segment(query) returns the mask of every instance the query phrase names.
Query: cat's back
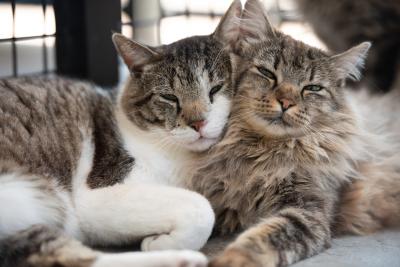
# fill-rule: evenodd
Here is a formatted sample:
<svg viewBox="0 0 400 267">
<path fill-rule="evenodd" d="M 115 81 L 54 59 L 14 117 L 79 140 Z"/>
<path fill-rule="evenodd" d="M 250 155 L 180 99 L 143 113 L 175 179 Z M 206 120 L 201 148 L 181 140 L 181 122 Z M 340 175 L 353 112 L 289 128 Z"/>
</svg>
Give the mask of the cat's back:
<svg viewBox="0 0 400 267">
<path fill-rule="evenodd" d="M 80 156 L 82 143 L 86 136 L 90 136 L 93 129 L 93 116 L 100 104 L 107 111 L 111 112 L 111 101 L 108 96 L 100 93 L 90 84 L 70 79 L 55 77 L 47 78 L 39 77 L 0 80 L 0 171 L 10 165 L 20 167 L 32 173 L 51 176 L 56 176 L 61 184 L 68 186 Z"/>
<path fill-rule="evenodd" d="M 87 83 L 75 80 L 54 76 L 56 77 L 27 77 L 6 79 L 0 80 L 0 106 L 2 110 L 2 118 L 4 119 L 6 113 L 23 121 L 25 117 L 29 116 L 33 119 L 38 118 L 48 118 L 61 119 L 67 113 L 70 115 L 75 115 L 84 111 L 88 111 L 88 104 L 91 102 L 96 94 L 94 87 Z"/>
</svg>

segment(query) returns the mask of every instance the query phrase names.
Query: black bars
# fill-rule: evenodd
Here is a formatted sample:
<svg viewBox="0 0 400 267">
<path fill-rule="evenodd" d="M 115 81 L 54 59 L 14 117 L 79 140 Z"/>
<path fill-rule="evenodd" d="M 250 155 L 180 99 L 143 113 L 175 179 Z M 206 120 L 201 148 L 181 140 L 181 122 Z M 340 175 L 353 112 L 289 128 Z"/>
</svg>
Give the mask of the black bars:
<svg viewBox="0 0 400 267">
<path fill-rule="evenodd" d="M 43 27 L 42 46 L 42 51 L 43 69 L 43 73 L 47 74 L 48 72 L 48 62 L 47 53 L 46 34 L 46 16 L 47 0 L 42 0 L 42 4 L 43 20 Z"/>
<path fill-rule="evenodd" d="M 15 34 L 15 13 L 16 5 L 15 0 L 11 0 L 12 16 L 12 53 L 13 71 L 13 76 L 16 77 L 17 75 L 18 70 L 17 53 L 16 41 Z"/>
</svg>

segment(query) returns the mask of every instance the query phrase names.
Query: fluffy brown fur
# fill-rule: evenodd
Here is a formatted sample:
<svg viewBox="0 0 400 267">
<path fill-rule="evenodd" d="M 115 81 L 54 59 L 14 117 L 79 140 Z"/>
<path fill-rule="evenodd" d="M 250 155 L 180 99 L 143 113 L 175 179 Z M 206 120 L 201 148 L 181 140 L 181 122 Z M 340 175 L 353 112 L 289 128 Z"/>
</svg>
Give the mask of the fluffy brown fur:
<svg viewBox="0 0 400 267">
<path fill-rule="evenodd" d="M 400 149 L 399 145 L 400 119 L 398 115 L 400 111 L 399 107 L 397 103 L 400 98 L 400 91 L 395 90 L 384 96 L 372 96 L 363 92 L 354 93 L 351 97 L 353 104 L 358 107 L 359 119 L 371 136 L 368 140 L 376 142 L 370 150 L 377 155 L 373 162 L 367 162 L 358 165 L 358 169 L 363 179 L 357 180 L 344 189 L 341 195 L 337 219 L 334 227 L 335 233 L 369 234 L 385 227 L 397 227 L 400 223 L 400 170 L 399 165 Z"/>
<path fill-rule="evenodd" d="M 360 182 L 356 182 L 352 188 L 347 187 L 355 181 L 378 179 L 383 174 L 394 184 L 400 182 L 400 173 L 392 159 L 397 157 L 392 149 L 385 149 L 381 142 L 365 132 L 353 111 L 354 107 L 348 103 L 345 91 L 345 78 L 359 79 L 362 62 L 370 45 L 363 43 L 341 54 L 332 56 L 295 40 L 271 28 L 261 4 L 256 0 L 248 0 L 243 13 L 240 30 L 235 38 L 227 38 L 226 42 L 233 50 L 231 56 L 237 93 L 226 135 L 222 141 L 203 157 L 198 172 L 192 179 L 192 187 L 210 200 L 217 216 L 216 233 L 222 235 L 245 231 L 211 262 L 211 266 L 285 266 L 320 252 L 329 246 L 342 191 L 347 190 L 343 199 L 352 204 L 344 206 L 342 212 L 364 208 L 364 199 L 358 198 Z M 388 211 L 381 210 L 380 214 L 370 213 L 370 227 L 377 228 L 383 218 L 388 221 Z M 349 217 L 349 221 L 342 221 L 349 231 L 353 227 L 364 227 Z M 395 188 L 392 196 L 387 198 L 398 198 Z M 363 219 L 361 213 L 352 217 Z"/>
</svg>

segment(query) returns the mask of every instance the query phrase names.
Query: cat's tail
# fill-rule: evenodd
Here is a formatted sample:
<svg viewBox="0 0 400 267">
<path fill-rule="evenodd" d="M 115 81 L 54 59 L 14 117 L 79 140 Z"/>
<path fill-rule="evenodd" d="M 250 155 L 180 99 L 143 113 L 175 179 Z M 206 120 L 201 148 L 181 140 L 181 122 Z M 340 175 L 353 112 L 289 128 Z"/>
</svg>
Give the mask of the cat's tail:
<svg viewBox="0 0 400 267">
<path fill-rule="evenodd" d="M 0 240 L 0 267 L 52 267 L 56 266 L 69 267 L 152 267 L 166 266 L 164 267 L 178 267 L 182 266 L 193 267 L 203 267 L 207 266 L 207 260 L 205 256 L 197 252 L 191 251 L 165 251 L 143 252 L 111 253 L 105 253 L 93 250 L 78 241 L 67 236 L 62 231 L 43 225 L 34 225 L 11 236 Z"/>
<path fill-rule="evenodd" d="M 367 234 L 386 227 L 400 226 L 400 116 L 398 116 L 400 109 L 400 79 L 399 77 L 398 89 L 384 95 L 371 95 L 365 91 L 353 92 L 350 98 L 357 107 L 359 118 L 362 122 L 362 126 L 368 134 L 364 140 L 370 155 L 363 161 L 368 163 L 358 165 L 357 167 L 360 177 L 344 189 L 338 211 L 337 224 L 334 228 L 337 232 L 342 233 Z"/>
<path fill-rule="evenodd" d="M 13 235 L 0 240 L 0 266 L 5 267 L 23 267 L 30 266 L 35 267 L 60 266 L 71 267 L 75 266 L 84 267 L 92 267 L 98 257 L 97 253 L 78 242 L 63 235 L 61 231 L 44 225 L 34 225 L 27 229 L 20 231 Z"/>
<path fill-rule="evenodd" d="M 372 233 L 387 227 L 400 227 L 400 166 L 391 165 L 393 166 L 372 166 L 363 169 L 364 179 L 358 180 L 352 183 L 349 187 L 344 190 L 339 208 L 335 229 L 337 233 L 366 234 Z"/>
</svg>

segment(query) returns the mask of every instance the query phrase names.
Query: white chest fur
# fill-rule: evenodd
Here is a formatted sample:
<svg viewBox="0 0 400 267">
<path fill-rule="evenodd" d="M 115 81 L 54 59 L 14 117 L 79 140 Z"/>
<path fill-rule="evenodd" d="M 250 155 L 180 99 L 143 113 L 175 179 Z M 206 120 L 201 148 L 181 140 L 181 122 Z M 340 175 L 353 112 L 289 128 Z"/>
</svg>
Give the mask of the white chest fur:
<svg viewBox="0 0 400 267">
<path fill-rule="evenodd" d="M 135 164 L 133 169 L 126 179 L 126 183 L 137 182 L 153 183 L 177 186 L 183 186 L 185 180 L 189 174 L 188 166 L 193 156 L 190 152 L 175 145 L 168 144 L 165 134 L 160 131 L 145 131 L 139 128 L 129 121 L 125 114 L 117 109 L 116 114 L 117 123 L 122 136 L 125 148 L 128 152 L 135 160 Z"/>
</svg>

